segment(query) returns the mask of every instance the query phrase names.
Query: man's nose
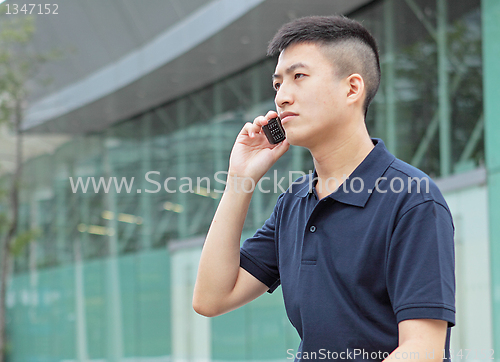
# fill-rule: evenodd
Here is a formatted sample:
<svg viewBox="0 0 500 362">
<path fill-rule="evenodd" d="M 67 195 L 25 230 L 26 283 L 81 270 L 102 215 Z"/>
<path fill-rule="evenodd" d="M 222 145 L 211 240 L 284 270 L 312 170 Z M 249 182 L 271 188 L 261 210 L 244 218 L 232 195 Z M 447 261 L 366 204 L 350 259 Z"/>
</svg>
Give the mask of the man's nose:
<svg viewBox="0 0 500 362">
<path fill-rule="evenodd" d="M 289 88 L 288 88 L 283 84 L 282 84 L 276 93 L 275 99 L 275 103 L 277 107 L 282 108 L 287 105 L 289 105 L 293 103 L 293 97 L 292 93 Z"/>
</svg>

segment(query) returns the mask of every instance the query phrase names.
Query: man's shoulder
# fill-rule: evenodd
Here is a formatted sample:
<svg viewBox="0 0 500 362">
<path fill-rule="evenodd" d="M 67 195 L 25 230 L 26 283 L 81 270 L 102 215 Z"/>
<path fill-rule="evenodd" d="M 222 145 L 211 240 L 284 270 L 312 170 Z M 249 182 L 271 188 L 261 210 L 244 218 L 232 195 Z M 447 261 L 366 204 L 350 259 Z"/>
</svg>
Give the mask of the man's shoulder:
<svg viewBox="0 0 500 362">
<path fill-rule="evenodd" d="M 404 161 L 396 157 L 390 165 L 389 168 L 393 170 L 393 172 L 397 172 L 407 176 L 409 177 L 426 178 L 430 178 L 426 173 L 416 167 L 411 165 Z"/>
<path fill-rule="evenodd" d="M 449 211 L 449 209 L 445 199 L 435 181 L 427 174 L 416 167 L 411 165 L 400 159 L 395 158 L 384 175 L 390 181 L 397 178 L 401 179 L 401 183 L 405 185 L 402 194 L 405 195 L 407 207 L 431 201 L 438 203 Z"/>
</svg>

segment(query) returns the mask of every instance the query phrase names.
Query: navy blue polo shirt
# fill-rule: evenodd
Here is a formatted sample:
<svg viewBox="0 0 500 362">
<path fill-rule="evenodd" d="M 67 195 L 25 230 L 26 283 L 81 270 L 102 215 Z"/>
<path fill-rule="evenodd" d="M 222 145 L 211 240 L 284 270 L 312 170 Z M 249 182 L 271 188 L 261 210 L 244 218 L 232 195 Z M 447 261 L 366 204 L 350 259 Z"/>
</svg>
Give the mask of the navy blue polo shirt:
<svg viewBox="0 0 500 362">
<path fill-rule="evenodd" d="M 294 182 L 287 191 L 279 196 L 272 215 L 254 235 L 242 244 L 239 265 L 269 287 L 271 294 L 281 283 L 287 315 L 301 338 L 301 344 L 292 355 L 304 359 L 330 359 L 381 360 L 398 347 L 398 322 L 410 319 L 438 319 L 448 321 L 448 327 L 455 325 L 454 228 L 451 213 L 437 186 L 425 173 L 394 157 L 386 148 L 382 140 L 372 139 L 375 146 L 363 161 L 335 192 L 319 201 L 316 193 L 314 175 L 306 175 Z M 449 346 L 449 327 L 446 346 Z"/>
</svg>

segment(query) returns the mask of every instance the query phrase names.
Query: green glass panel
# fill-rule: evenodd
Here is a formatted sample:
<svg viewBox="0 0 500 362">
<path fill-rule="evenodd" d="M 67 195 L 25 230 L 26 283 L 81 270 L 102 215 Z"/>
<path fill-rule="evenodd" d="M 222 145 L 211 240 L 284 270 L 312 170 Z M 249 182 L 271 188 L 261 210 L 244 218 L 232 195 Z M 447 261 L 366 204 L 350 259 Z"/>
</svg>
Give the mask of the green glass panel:
<svg viewBox="0 0 500 362">
<path fill-rule="evenodd" d="M 500 145 L 498 141 L 500 134 L 500 122 L 498 122 L 498 116 L 500 112 L 500 106 L 498 101 L 500 94 L 498 87 L 500 80 L 500 67 L 498 66 L 500 57 L 500 22 L 500 2 L 495 0 L 482 0 L 483 28 L 484 85 L 485 142 L 486 156 L 486 163 L 488 171 L 489 224 L 490 242 L 492 306 L 493 328 L 493 349 L 500 349 L 500 269 L 499 265 L 500 255 L 500 219 Z"/>
</svg>

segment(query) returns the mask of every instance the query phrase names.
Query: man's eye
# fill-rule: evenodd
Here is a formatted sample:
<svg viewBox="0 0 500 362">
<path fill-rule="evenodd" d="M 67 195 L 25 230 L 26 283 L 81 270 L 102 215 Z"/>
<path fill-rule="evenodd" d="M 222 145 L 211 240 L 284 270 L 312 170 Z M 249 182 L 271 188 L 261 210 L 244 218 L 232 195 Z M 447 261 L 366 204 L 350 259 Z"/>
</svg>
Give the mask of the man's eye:
<svg viewBox="0 0 500 362">
<path fill-rule="evenodd" d="M 295 79 L 301 78 L 306 75 L 301 73 L 300 73 L 296 73 L 298 74 L 295 74 Z"/>
<path fill-rule="evenodd" d="M 281 84 L 282 83 L 275 83 L 274 82 L 273 87 L 276 91 L 280 88 Z"/>
</svg>

